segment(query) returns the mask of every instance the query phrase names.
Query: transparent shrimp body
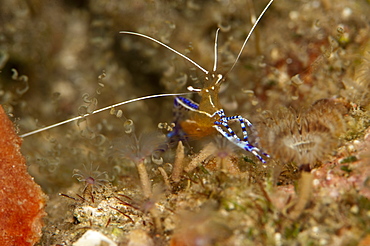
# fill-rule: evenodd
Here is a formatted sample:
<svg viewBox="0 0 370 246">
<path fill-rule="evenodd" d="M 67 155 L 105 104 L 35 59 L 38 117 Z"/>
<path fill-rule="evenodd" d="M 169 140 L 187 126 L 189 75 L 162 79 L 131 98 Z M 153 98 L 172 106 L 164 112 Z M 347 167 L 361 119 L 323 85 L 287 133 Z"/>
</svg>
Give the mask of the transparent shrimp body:
<svg viewBox="0 0 370 246">
<path fill-rule="evenodd" d="M 191 104 L 186 102 L 190 101 L 180 97 L 176 98 L 182 106 L 190 110 L 188 118 L 180 123 L 181 127 L 186 134 L 194 138 L 201 138 L 215 133 L 216 129 L 213 127 L 215 123 L 220 120 L 220 115 L 216 113 L 221 109 L 221 106 L 218 99 L 218 95 L 222 78 L 222 75 L 216 75 L 212 74 L 210 78 L 206 78 L 205 86 L 201 89 L 190 88 L 190 90 L 197 90 L 201 98 L 199 105 L 191 101 L 190 100 Z"/>
<path fill-rule="evenodd" d="M 218 132 L 234 144 L 241 148 L 254 154 L 261 162 L 265 163 L 265 162 L 260 153 L 268 157 L 270 156 L 262 151 L 258 148 L 252 145 L 248 140 L 248 133 L 246 127 L 252 128 L 253 126 L 250 121 L 239 115 L 228 117 L 225 114 L 218 100 L 218 95 L 221 83 L 223 80 L 223 76 L 220 74 L 216 75 L 212 75 L 212 80 L 206 78 L 205 87 L 201 89 L 188 88 L 192 91 L 196 91 L 200 94 L 201 98 L 199 105 L 188 99 L 181 97 L 176 97 L 175 103 L 180 105 L 189 110 L 189 118 L 179 123 L 182 129 L 187 135 L 193 138 L 201 138 Z M 243 139 L 240 139 L 237 134 L 233 131 L 229 125 L 229 123 L 234 121 L 238 121 L 242 130 Z"/>
</svg>

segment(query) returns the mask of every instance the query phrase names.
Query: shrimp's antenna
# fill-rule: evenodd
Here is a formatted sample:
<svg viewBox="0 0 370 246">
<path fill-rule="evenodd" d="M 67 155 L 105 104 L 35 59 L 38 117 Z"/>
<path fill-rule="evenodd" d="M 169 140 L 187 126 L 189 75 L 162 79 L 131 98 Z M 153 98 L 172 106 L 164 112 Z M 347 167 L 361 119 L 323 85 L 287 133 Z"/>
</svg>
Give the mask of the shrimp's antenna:
<svg viewBox="0 0 370 246">
<path fill-rule="evenodd" d="M 215 39 L 214 50 L 214 61 L 213 72 L 216 72 L 217 68 L 218 52 L 217 46 L 218 44 L 218 37 L 220 29 L 221 28 L 217 28 L 216 33 Z"/>
<path fill-rule="evenodd" d="M 198 68 L 207 75 L 209 74 L 209 71 L 208 71 L 194 61 L 188 57 L 184 55 L 178 51 L 174 49 L 160 41 L 156 39 L 146 35 L 134 32 L 126 31 L 120 31 L 121 34 L 128 34 L 143 37 L 152 41 L 168 49 L 178 55 L 185 59 L 191 63 Z"/>
<path fill-rule="evenodd" d="M 232 71 L 237 63 L 248 41 L 257 25 L 267 10 L 273 2 L 275 0 L 270 0 L 270 1 L 266 6 L 254 23 L 244 42 L 235 61 L 232 66 L 230 70 L 226 73 L 225 78 L 226 76 L 226 75 Z"/>
<path fill-rule="evenodd" d="M 69 123 L 89 116 L 95 114 L 123 105 L 143 100 L 161 97 L 174 96 L 179 96 L 191 94 L 191 92 L 187 92 L 189 93 L 180 93 L 160 94 L 150 95 L 132 99 L 130 100 L 125 101 L 96 110 L 92 112 L 63 121 L 42 128 L 26 133 L 19 135 L 22 138 L 41 132 Z"/>
</svg>

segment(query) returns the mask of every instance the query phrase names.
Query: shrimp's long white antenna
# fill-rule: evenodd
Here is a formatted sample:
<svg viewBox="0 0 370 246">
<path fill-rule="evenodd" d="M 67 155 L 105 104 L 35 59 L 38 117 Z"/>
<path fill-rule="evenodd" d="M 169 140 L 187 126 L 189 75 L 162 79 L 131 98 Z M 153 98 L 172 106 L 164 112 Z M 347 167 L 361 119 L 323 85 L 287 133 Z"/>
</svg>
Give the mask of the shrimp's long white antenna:
<svg viewBox="0 0 370 246">
<path fill-rule="evenodd" d="M 185 59 L 191 63 L 198 68 L 207 75 L 208 75 L 209 71 L 208 71 L 202 67 L 194 61 L 188 57 L 184 55 L 176 50 L 165 44 L 156 39 L 146 35 L 134 32 L 126 31 L 120 31 L 121 34 L 128 34 L 143 37 L 152 41 L 156 43 L 161 45 L 166 48 L 178 55 Z"/>
<path fill-rule="evenodd" d="M 217 46 L 218 44 L 218 37 L 220 29 L 219 27 L 216 31 L 216 34 L 214 48 L 214 61 L 213 72 L 216 72 L 217 68 L 218 52 Z"/>
<path fill-rule="evenodd" d="M 231 68 L 227 73 L 227 74 L 231 72 L 237 63 L 248 41 L 257 25 L 267 10 L 273 2 L 275 0 L 270 0 L 270 1 L 266 6 L 257 19 L 254 23 L 244 42 L 235 61 Z"/>
<path fill-rule="evenodd" d="M 41 132 L 45 131 L 52 128 L 58 127 L 58 126 L 66 124 L 89 116 L 95 114 L 123 105 L 143 100 L 161 97 L 174 96 L 178 96 L 192 94 L 188 92 L 189 93 L 180 93 L 160 94 L 150 95 L 132 99 L 130 100 L 125 101 L 96 110 L 90 113 L 79 116 L 63 121 L 42 128 L 26 133 L 19 135 L 22 138 Z"/>
</svg>

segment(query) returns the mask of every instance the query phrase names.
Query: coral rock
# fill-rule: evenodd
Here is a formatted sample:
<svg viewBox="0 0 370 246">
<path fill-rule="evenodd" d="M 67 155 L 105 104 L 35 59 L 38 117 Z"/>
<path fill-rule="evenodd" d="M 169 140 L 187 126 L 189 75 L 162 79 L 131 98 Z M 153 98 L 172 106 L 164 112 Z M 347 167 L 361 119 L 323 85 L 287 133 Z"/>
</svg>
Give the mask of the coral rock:
<svg viewBox="0 0 370 246">
<path fill-rule="evenodd" d="M 0 195 L 0 245 L 15 245 L 19 246 L 28 245 L 33 245 L 39 240 L 43 223 L 42 218 L 45 214 L 44 210 L 45 202 L 45 196 L 40 187 L 34 181 L 32 177 L 28 174 L 25 159 L 20 152 L 20 148 L 22 141 L 16 134 L 12 123 L 8 118 L 0 105 Z"/>
</svg>

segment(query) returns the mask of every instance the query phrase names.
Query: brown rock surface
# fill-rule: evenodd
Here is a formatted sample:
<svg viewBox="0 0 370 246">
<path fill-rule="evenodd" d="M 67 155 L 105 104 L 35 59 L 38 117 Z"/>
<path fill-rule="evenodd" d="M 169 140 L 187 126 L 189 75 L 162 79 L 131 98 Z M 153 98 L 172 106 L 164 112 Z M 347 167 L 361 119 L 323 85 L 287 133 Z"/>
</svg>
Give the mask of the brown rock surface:
<svg viewBox="0 0 370 246">
<path fill-rule="evenodd" d="M 25 159 L 19 150 L 22 142 L 21 138 L 16 135 L 12 122 L 9 119 L 0 105 L 0 246 L 15 245 L 19 246 L 26 245 L 34 245 L 39 239 L 41 235 L 41 231 L 43 224 L 42 218 L 45 214 L 44 210 L 45 202 L 45 196 L 40 187 L 34 181 L 32 177 L 28 174 Z"/>
</svg>

